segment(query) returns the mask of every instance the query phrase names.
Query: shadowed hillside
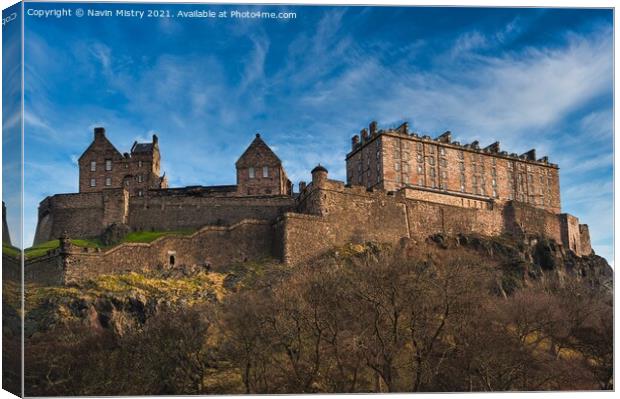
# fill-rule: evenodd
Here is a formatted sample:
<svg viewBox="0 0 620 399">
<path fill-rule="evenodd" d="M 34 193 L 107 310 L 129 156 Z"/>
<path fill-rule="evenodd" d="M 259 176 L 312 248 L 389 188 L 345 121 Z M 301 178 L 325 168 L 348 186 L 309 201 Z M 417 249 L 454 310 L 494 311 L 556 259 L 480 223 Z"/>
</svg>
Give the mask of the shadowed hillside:
<svg viewBox="0 0 620 399">
<path fill-rule="evenodd" d="M 551 240 L 534 238 L 519 242 L 506 237 L 452 236 L 435 235 L 422 242 L 403 240 L 396 246 L 378 243 L 350 244 L 293 268 L 271 261 L 237 263 L 212 273 L 179 265 L 171 270 L 105 276 L 63 287 L 29 287 L 26 296 L 26 385 L 29 395 L 96 395 L 238 393 L 469 391 L 612 389 L 612 269 L 598 255 L 576 257 Z"/>
</svg>

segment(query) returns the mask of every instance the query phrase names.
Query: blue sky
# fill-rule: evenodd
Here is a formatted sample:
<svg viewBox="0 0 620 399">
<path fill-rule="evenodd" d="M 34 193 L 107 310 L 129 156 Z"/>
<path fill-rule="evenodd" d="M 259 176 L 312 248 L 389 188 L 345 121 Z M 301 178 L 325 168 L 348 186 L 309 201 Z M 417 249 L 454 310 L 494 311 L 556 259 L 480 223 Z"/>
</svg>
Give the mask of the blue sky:
<svg viewBox="0 0 620 399">
<path fill-rule="evenodd" d="M 78 191 L 77 159 L 90 142 L 94 125 L 105 125 L 109 137 L 121 152 L 128 151 L 133 140 L 149 140 L 152 132 L 159 134 L 163 165 L 172 186 L 226 184 L 235 183 L 234 163 L 258 131 L 280 156 L 292 181 L 309 180 L 309 170 L 319 162 L 327 166 L 331 177 L 345 180 L 345 155 L 350 147 L 350 137 L 374 119 L 381 127 L 395 126 L 408 119 L 413 130 L 434 136 L 449 129 L 460 142 L 478 140 L 484 145 L 500 139 L 504 150 L 521 153 L 533 148 L 560 165 L 563 209 L 590 225 L 595 251 L 611 261 L 613 230 L 612 42 L 613 26 L 611 10 L 363 7 L 310 7 L 262 6 L 261 10 L 297 12 L 295 20 L 81 18 L 26 18 L 26 43 L 25 154 L 26 160 L 25 243 L 33 241 L 37 203 L 49 194 Z M 249 8 L 245 6 L 174 5 L 171 10 L 211 9 L 216 11 Z M 91 4 L 86 8 L 117 9 L 119 4 Z M 26 8 L 46 8 L 41 4 L 29 3 Z M 144 5 L 130 5 L 123 8 L 146 9 Z"/>
<path fill-rule="evenodd" d="M 21 19 L 16 16 L 21 14 L 20 5 L 15 5 L 3 10 L 3 20 L 11 21 L 3 25 L 2 38 L 3 43 L 2 74 L 3 83 L 2 88 L 3 119 L 2 128 L 2 199 L 5 203 L 7 208 L 7 221 L 9 225 L 11 244 L 17 247 L 22 247 L 21 238 L 21 174 L 22 156 L 21 123 L 21 48 L 20 44 L 21 26 Z"/>
</svg>

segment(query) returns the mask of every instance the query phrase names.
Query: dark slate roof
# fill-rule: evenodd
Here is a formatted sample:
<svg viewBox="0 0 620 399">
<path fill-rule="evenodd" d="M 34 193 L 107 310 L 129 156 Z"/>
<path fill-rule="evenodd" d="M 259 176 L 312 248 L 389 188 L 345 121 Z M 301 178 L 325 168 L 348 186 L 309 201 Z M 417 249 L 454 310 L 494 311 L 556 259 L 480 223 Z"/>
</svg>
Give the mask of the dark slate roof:
<svg viewBox="0 0 620 399">
<path fill-rule="evenodd" d="M 149 153 L 153 151 L 153 144 L 151 143 L 135 143 L 132 148 L 131 151 L 133 153 Z"/>
<path fill-rule="evenodd" d="M 253 153 L 257 152 L 261 153 L 268 158 L 270 158 L 275 161 L 279 164 L 281 164 L 281 160 L 279 158 L 267 144 L 262 140 L 261 136 L 257 133 L 255 138 L 249 146 L 239 158 L 236 163 L 239 164 L 245 157 L 249 156 Z"/>
</svg>

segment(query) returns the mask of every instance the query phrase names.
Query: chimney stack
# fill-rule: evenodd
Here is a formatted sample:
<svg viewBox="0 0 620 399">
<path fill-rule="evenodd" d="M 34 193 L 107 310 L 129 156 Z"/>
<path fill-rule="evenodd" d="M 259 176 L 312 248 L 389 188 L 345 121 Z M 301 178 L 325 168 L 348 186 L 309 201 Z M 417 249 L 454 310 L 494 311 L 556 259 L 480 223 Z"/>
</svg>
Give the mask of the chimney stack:
<svg viewBox="0 0 620 399">
<path fill-rule="evenodd" d="M 95 127 L 94 130 L 94 138 L 95 140 L 100 139 L 105 137 L 105 128 L 103 127 Z"/>
<path fill-rule="evenodd" d="M 377 123 L 376 121 L 372 121 L 369 126 L 370 134 L 371 137 L 374 137 L 377 133 Z"/>
</svg>

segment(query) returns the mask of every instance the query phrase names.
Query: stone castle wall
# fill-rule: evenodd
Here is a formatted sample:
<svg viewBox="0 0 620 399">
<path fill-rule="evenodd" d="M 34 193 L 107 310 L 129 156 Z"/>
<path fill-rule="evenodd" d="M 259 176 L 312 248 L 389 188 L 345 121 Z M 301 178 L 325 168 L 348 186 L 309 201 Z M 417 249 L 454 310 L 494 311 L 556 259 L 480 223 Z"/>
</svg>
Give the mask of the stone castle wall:
<svg viewBox="0 0 620 399">
<path fill-rule="evenodd" d="M 255 260 L 273 256 L 274 230 L 272 222 L 257 220 L 244 220 L 232 226 L 208 226 L 188 236 L 170 236 L 162 237 L 150 243 L 124 243 L 107 250 L 77 247 L 72 245 L 62 247 L 45 256 L 27 261 L 25 269 L 26 281 L 52 285 L 69 283 L 95 277 L 104 274 L 123 273 L 177 267 L 181 265 L 197 265 L 214 269 L 233 263 Z"/>
<path fill-rule="evenodd" d="M 279 220 L 277 230 L 283 242 L 283 261 L 292 264 L 306 260 L 331 248 L 351 242 L 358 243 L 371 240 L 394 243 L 404 237 L 422 240 L 435 233 L 454 234 L 460 233 L 493 236 L 508 234 L 517 236 L 534 235 L 544 235 L 572 250 L 578 255 L 587 255 L 591 253 L 587 225 L 579 225 L 577 217 L 565 214 L 557 214 L 522 203 L 512 202 L 503 204 L 481 203 L 482 208 L 450 205 L 448 200 L 444 203 L 408 198 L 405 190 L 392 195 L 384 191 L 369 191 L 359 186 L 347 187 L 341 182 L 327 180 L 318 186 L 314 183 L 308 186 L 300 199 L 299 211 L 303 214 L 287 213 Z"/>
<path fill-rule="evenodd" d="M 241 197 L 227 197 L 176 195 L 167 195 L 163 193 L 159 195 L 152 195 L 142 198 L 132 198 L 129 207 L 129 213 L 128 224 L 135 230 L 175 230 L 202 227 L 206 225 L 230 225 L 245 219 L 257 219 L 275 221 L 277 217 L 283 213 L 294 209 L 295 200 L 289 196 Z"/>
<path fill-rule="evenodd" d="M 190 236 L 166 236 L 147 244 L 122 244 L 106 251 L 73 247 L 27 263 L 26 276 L 50 284 L 71 282 L 104 274 L 189 265 L 209 265 L 216 269 L 231 263 L 258 259 L 269 256 L 290 264 L 308 261 L 337 246 L 370 241 L 396 243 L 403 238 L 422 240 L 435 233 L 454 234 L 462 233 L 490 236 L 509 234 L 519 237 L 530 235 L 545 235 L 581 256 L 591 254 L 587 225 L 580 225 L 576 217 L 566 214 L 558 214 L 518 202 L 500 202 L 472 199 L 473 203 L 455 202 L 453 197 L 435 192 L 423 192 L 368 190 L 361 186 L 347 186 L 342 182 L 327 179 L 327 171 L 313 172 L 313 181 L 295 198 L 286 196 L 242 197 L 190 195 L 179 191 L 162 191 L 146 198 L 129 198 L 123 190 L 110 190 L 97 196 L 92 193 L 75 196 L 57 196 L 49 198 L 41 204 L 51 208 L 52 231 L 60 235 L 67 226 L 75 229 L 69 236 L 77 238 L 75 231 L 87 231 L 92 234 L 105 223 L 125 218 L 132 228 L 140 230 L 174 230 L 203 227 Z M 85 214 L 92 221 L 92 227 L 84 223 Z"/>
<path fill-rule="evenodd" d="M 46 198 L 39 206 L 39 220 L 35 237 L 35 244 L 55 239 L 66 233 L 73 238 L 88 238 L 97 237 L 112 223 L 128 224 L 133 230 L 166 231 L 188 229 L 198 229 L 207 225 L 231 225 L 245 219 L 257 219 L 275 221 L 277 217 L 283 213 L 294 209 L 295 201 L 291 196 L 237 197 L 213 195 L 195 195 L 179 190 L 155 190 L 147 197 L 130 197 L 127 191 L 122 189 L 110 189 L 96 193 L 62 194 Z"/>
</svg>

